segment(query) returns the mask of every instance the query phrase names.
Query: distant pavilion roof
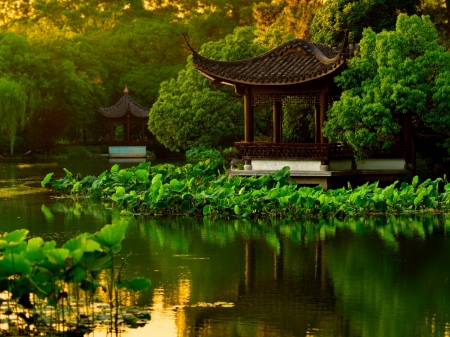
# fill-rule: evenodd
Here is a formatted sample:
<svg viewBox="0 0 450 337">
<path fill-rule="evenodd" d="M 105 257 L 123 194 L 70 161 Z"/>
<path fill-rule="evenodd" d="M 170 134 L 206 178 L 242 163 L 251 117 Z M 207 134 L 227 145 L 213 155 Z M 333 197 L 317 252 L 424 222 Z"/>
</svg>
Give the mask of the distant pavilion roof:
<svg viewBox="0 0 450 337">
<path fill-rule="evenodd" d="M 200 55 L 196 52 L 188 45 L 193 54 L 193 62 L 195 67 L 205 76 L 213 80 L 213 84 L 225 84 L 234 85 L 238 84 L 257 85 L 289 85 L 307 82 L 334 72 L 345 64 L 345 56 L 352 56 L 354 50 L 353 45 L 348 46 L 351 48 L 344 48 L 345 42 L 340 48 L 332 47 L 322 44 L 314 43 L 301 39 L 293 39 L 266 53 L 249 59 L 228 62 L 212 60 Z"/>
<path fill-rule="evenodd" d="M 106 108 L 98 108 L 99 113 L 105 117 L 110 118 L 119 118 L 125 116 L 128 112 L 132 115 L 139 118 L 148 118 L 150 108 L 143 107 L 143 106 L 137 103 L 129 96 L 129 92 L 127 87 L 125 86 L 124 95 L 114 106 Z"/>
</svg>

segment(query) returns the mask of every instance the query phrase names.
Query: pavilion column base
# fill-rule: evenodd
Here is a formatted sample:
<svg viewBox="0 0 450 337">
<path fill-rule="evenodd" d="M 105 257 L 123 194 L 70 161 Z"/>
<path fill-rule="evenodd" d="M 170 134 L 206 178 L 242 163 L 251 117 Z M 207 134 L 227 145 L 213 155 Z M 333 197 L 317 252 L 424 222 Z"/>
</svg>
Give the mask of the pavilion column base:
<svg viewBox="0 0 450 337">
<path fill-rule="evenodd" d="M 253 169 L 252 162 L 250 159 L 246 159 L 244 162 L 244 170 L 249 171 L 251 171 Z"/>
</svg>

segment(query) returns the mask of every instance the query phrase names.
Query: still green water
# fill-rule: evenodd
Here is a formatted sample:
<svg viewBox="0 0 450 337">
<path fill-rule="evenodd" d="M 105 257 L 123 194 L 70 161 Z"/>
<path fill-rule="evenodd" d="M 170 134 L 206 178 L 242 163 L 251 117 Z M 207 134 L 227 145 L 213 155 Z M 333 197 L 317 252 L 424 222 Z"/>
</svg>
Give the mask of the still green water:
<svg viewBox="0 0 450 337">
<path fill-rule="evenodd" d="M 450 230 L 450 216 L 428 216 L 365 218 L 341 221 L 331 219 L 312 222 L 269 220 L 256 222 L 246 221 L 213 221 L 202 219 L 141 217 L 131 220 L 122 250 L 123 255 L 132 252 L 125 270 L 126 277 L 143 276 L 153 280 L 150 289 L 127 302 L 151 308 L 152 320 L 146 327 L 128 331 L 124 334 L 131 337 L 146 336 L 359 336 L 367 337 L 412 336 L 450 336 L 450 242 L 447 234 Z M 27 227 L 30 231 L 30 237 L 39 236 L 46 240 L 53 239 L 60 244 L 82 232 L 93 232 L 119 219 L 117 210 L 105 208 L 104 204 L 55 198 L 55 193 L 39 186 L 46 173 L 53 172 L 62 177 L 64 166 L 75 174 L 99 174 L 113 164 L 106 160 L 47 163 L 0 163 L 0 233 Z M 234 303 L 229 307 L 216 306 L 217 302 Z M 123 162 L 121 168 L 136 164 Z"/>
</svg>

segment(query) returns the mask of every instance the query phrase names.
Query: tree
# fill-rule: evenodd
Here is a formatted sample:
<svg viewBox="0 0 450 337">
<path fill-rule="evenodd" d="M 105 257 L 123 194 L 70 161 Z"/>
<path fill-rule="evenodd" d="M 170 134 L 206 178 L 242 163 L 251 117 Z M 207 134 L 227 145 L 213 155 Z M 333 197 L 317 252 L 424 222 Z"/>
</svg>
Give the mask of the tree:
<svg viewBox="0 0 450 337">
<path fill-rule="evenodd" d="M 264 42 L 272 48 L 277 46 L 271 40 L 279 41 L 280 39 L 294 37 L 309 40 L 311 36 L 309 27 L 316 12 L 323 4 L 323 0 L 275 0 L 269 3 L 263 2 L 254 5 L 253 9 L 258 29 L 257 34 L 262 42 Z"/>
<path fill-rule="evenodd" d="M 2 122 L 0 124 L 0 131 L 5 132 L 9 135 L 10 143 L 10 153 L 14 154 L 14 144 L 16 136 L 17 128 L 19 125 L 23 126 L 25 121 L 25 115 L 27 99 L 25 91 L 21 85 L 15 81 L 11 81 L 5 78 L 0 78 L 0 118 Z"/>
<path fill-rule="evenodd" d="M 341 97 L 328 112 L 328 120 L 325 124 L 324 133 L 332 141 L 340 141 L 353 147 L 358 158 L 363 158 L 370 149 L 388 148 L 394 144 L 396 135 L 402 135 L 404 131 L 396 122 L 397 117 L 411 116 L 412 120 L 411 134 L 414 160 L 417 139 L 433 138 L 450 148 L 450 103 L 448 99 L 450 92 L 450 53 L 444 51 L 437 41 L 438 37 L 436 29 L 428 17 L 408 16 L 402 13 L 398 18 L 395 31 L 384 31 L 377 34 L 371 29 L 365 29 L 360 45 L 360 57 L 353 58 L 349 63 L 349 67 L 337 80 L 344 91 Z M 413 161 L 411 169 L 415 169 Z"/>
<path fill-rule="evenodd" d="M 310 28 L 313 41 L 332 45 L 341 42 L 340 32 L 346 30 L 350 30 L 349 41 L 355 43 L 359 42 L 362 36 L 363 29 L 371 27 L 374 32 L 378 33 L 384 30 L 394 30 L 398 13 L 405 13 L 409 15 L 415 14 L 420 6 L 420 0 L 327 0 L 323 7 L 319 8 L 315 15 Z"/>
<path fill-rule="evenodd" d="M 149 119 L 149 129 L 164 146 L 174 151 L 184 150 L 192 147 L 203 146 L 214 147 L 232 142 L 243 137 L 243 100 L 236 95 L 231 87 L 224 87 L 214 90 L 206 78 L 199 74 L 192 62 L 192 57 L 188 57 L 188 65 L 179 73 L 177 78 L 162 83 L 158 99 L 151 109 Z M 235 28 L 233 34 L 228 35 L 225 39 L 203 45 L 201 51 L 204 56 L 218 60 L 235 60 L 249 58 L 267 51 L 259 45 L 251 42 L 255 39 L 254 27 Z"/>
<path fill-rule="evenodd" d="M 186 59 L 187 53 L 184 49 L 184 43 L 181 35 L 185 27 L 177 22 L 172 22 L 173 17 L 160 15 L 152 18 L 139 18 L 118 24 L 112 31 L 100 31 L 87 37 L 89 42 L 97 52 L 104 68 L 107 73 L 103 78 L 103 84 L 110 100 L 103 103 L 109 105 L 115 104 L 122 94 L 124 86 L 128 85 L 133 98 L 143 105 L 150 106 L 157 98 L 160 82 L 175 77 L 182 68 Z"/>
<path fill-rule="evenodd" d="M 450 47 L 450 0 L 422 0 L 422 12 L 427 15 L 430 15 L 431 20 L 435 24 L 438 31 L 439 37 L 439 42 L 444 45 L 448 50 Z"/>
</svg>

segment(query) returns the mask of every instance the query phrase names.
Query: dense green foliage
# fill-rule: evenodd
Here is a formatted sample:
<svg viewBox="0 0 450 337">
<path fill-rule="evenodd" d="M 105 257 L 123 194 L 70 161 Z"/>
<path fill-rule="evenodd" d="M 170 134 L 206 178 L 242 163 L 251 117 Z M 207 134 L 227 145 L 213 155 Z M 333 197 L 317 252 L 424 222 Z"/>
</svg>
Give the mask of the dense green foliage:
<svg viewBox="0 0 450 337">
<path fill-rule="evenodd" d="M 394 30 L 398 14 L 405 13 L 409 15 L 415 14 L 420 4 L 420 0 L 377 0 L 373 1 L 347 0 L 329 0 L 325 2 L 324 6 L 318 9 L 310 28 L 313 41 L 329 44 L 341 43 L 342 39 L 342 30 L 350 30 L 349 41 L 355 43 L 360 41 L 364 29 L 370 27 L 377 33 L 383 30 Z"/>
<path fill-rule="evenodd" d="M 217 147 L 222 144 L 227 144 L 243 137 L 243 103 L 242 98 L 237 96 L 232 88 L 227 86 L 215 90 L 206 78 L 197 72 L 190 56 L 186 68 L 179 72 L 178 77 L 162 83 L 158 99 L 153 106 L 150 112 L 149 123 L 149 129 L 163 145 L 173 151 L 185 150 L 194 147 Z M 255 38 L 253 27 L 235 28 L 234 33 L 221 40 L 204 44 L 200 53 L 207 57 L 218 60 L 232 60 L 249 58 L 257 55 L 266 50 L 259 45 L 251 43 Z"/>
<path fill-rule="evenodd" d="M 67 169 L 65 178 L 53 180 L 52 187 L 58 191 L 62 191 L 71 195 L 87 195 L 93 198 L 104 198 L 121 206 L 123 214 L 148 213 L 155 215 L 174 214 L 199 215 L 209 215 L 223 217 L 234 217 L 255 218 L 267 216 L 293 218 L 354 215 L 373 213 L 398 213 L 425 210 L 435 212 L 448 211 L 450 202 L 450 186 L 440 178 L 434 181 L 429 179 L 419 184 L 416 176 L 411 184 L 403 183 L 397 188 L 398 181 L 385 188 L 378 187 L 378 183 L 364 185 L 354 189 L 350 187 L 325 191 L 320 187 L 298 187 L 295 183 L 291 183 L 288 166 L 270 175 L 258 177 L 229 177 L 224 173 L 220 161 L 208 161 L 196 165 L 188 164 L 182 167 L 177 167 L 168 164 L 152 166 L 148 162 L 132 168 L 120 170 L 117 164 L 112 167 L 110 172 L 105 171 L 99 176 L 74 177 Z M 51 181 L 52 172 L 42 182 L 42 187 Z"/>
<path fill-rule="evenodd" d="M 185 155 L 187 159 L 216 159 L 221 157 L 221 153 L 219 150 L 212 148 L 199 147 L 197 148 L 193 148 L 186 151 Z"/>
<path fill-rule="evenodd" d="M 413 151 L 418 138 L 434 137 L 447 145 L 450 125 L 448 99 L 450 88 L 449 76 L 450 72 L 450 53 L 445 51 L 437 42 L 437 31 L 427 16 L 423 17 L 400 15 L 395 31 L 376 33 L 369 29 L 365 30 L 361 45 L 361 56 L 351 60 L 349 67 L 337 80 L 344 90 L 340 100 L 328 112 L 329 121 L 325 125 L 324 133 L 333 141 L 338 141 L 351 145 L 360 159 L 372 148 L 389 148 L 395 141 L 396 134 L 403 136 L 404 132 L 397 122 L 397 116 L 411 116 L 413 122 L 410 132 L 413 142 Z"/>
<path fill-rule="evenodd" d="M 115 267 L 115 257 L 119 252 L 128 224 L 123 221 L 111 225 L 107 225 L 97 232 L 93 234 L 84 233 L 66 242 L 61 248 L 57 248 L 54 240 L 45 242 L 38 236 L 25 241 L 29 231 L 24 229 L 6 233 L 0 234 L 0 291 L 9 294 L 1 300 L 6 304 L 7 310 L 6 315 L 15 314 L 23 320 L 20 324 L 28 334 L 42 334 L 41 328 L 48 329 L 45 323 L 55 323 L 60 331 L 69 330 L 87 332 L 91 331 L 86 320 L 88 316 L 91 320 L 91 326 L 94 319 L 93 306 L 97 289 L 102 289 L 108 293 L 110 310 L 111 325 L 117 329 L 117 320 L 121 301 L 119 289 L 134 292 L 147 289 L 150 285 L 150 281 L 143 278 L 136 278 L 129 280 L 122 278 L 120 272 L 123 265 L 119 268 Z M 100 275 L 106 271 L 110 272 L 107 285 L 100 282 Z M 19 327 L 9 322 L 9 333 L 16 334 Z M 46 310 L 47 306 L 54 307 L 56 316 L 52 317 Z M 17 304 L 21 304 L 22 308 L 19 313 Z M 56 331 L 50 330 L 52 334 Z"/>
<path fill-rule="evenodd" d="M 200 3 L 182 1 L 170 2 L 132 0 L 94 1 L 79 0 L 67 2 L 58 0 L 54 1 L 39 0 L 35 1 L 0 1 L 0 78 L 18 83 L 27 99 L 20 100 L 26 107 L 16 110 L 13 124 L 2 124 L 2 138 L 6 136 L 13 145 L 18 124 L 25 124 L 25 129 L 17 132 L 23 152 L 33 147 L 48 150 L 58 142 L 101 142 L 108 138 L 106 123 L 96 114 L 96 107 L 114 105 L 121 96 L 124 86 L 128 85 L 133 99 L 148 107 L 157 99 L 160 82 L 175 76 L 184 65 L 188 52 L 180 34 L 189 31 L 192 44 L 197 48 L 208 41 L 222 38 L 237 26 L 251 24 L 253 1 L 243 0 L 222 2 L 213 0 Z M 15 103 L 6 102 L 6 95 L 0 101 L 6 111 Z M 3 145 L 0 152 L 7 152 Z"/>
<path fill-rule="evenodd" d="M 242 110 L 241 101 L 230 88 L 213 89 L 194 69 L 190 63 L 183 69 L 189 52 L 179 33 L 188 32 L 192 46 L 208 57 L 223 60 L 236 60 L 259 54 L 292 37 L 310 38 L 312 32 L 316 41 L 331 43 L 340 42 L 339 31 L 350 28 L 352 41 L 357 41 L 361 36 L 363 28 L 370 26 L 375 32 L 393 28 L 398 13 L 428 13 L 440 31 L 440 41 L 448 41 L 448 13 L 445 0 L 359 1 L 296 1 L 292 0 L 272 1 L 229 0 L 187 1 L 118 0 L 106 1 L 77 0 L 73 1 L 21 0 L 12 2 L 0 0 L 0 78 L 11 82 L 16 94 L 26 95 L 18 109 L 6 97 L 1 97 L 2 110 L 14 110 L 7 124 L 3 124 L 0 133 L 0 152 L 12 152 L 16 143 L 22 152 L 34 148 L 47 150 L 59 143 L 104 143 L 109 135 L 107 125 L 96 112 L 97 107 L 112 106 L 121 97 L 124 86 L 128 85 L 133 98 L 142 105 L 150 107 L 156 102 L 150 128 L 161 142 L 172 150 L 182 150 L 196 146 L 227 146 L 229 142 L 242 138 Z M 266 137 L 270 137 L 270 110 L 265 108 L 256 113 L 256 131 Z M 171 122 L 162 125 L 167 116 Z M 168 112 L 166 117 L 162 112 L 165 108 Z M 298 130 L 298 125 L 291 130 Z"/>
</svg>

